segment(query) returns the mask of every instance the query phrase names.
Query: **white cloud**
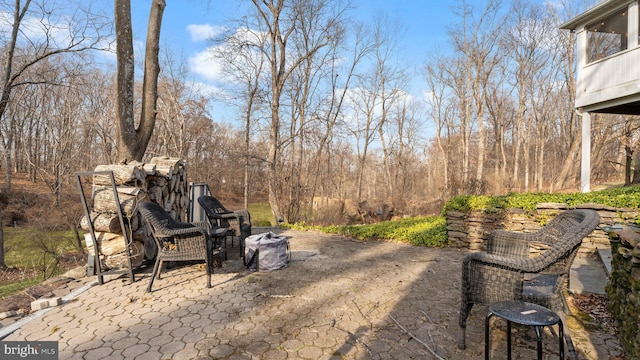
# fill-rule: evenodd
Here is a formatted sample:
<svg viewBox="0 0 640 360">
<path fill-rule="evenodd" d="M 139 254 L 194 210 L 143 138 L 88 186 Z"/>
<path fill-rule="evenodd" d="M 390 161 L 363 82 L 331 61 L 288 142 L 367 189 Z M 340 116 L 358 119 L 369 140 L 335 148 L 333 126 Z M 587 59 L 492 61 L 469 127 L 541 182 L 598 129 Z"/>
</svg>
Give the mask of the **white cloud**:
<svg viewBox="0 0 640 360">
<path fill-rule="evenodd" d="M 32 49 L 47 47 L 52 50 L 57 48 L 62 49 L 73 47 L 77 48 L 79 40 L 87 45 L 94 41 L 98 41 L 93 47 L 104 51 L 91 51 L 99 57 L 103 57 L 110 61 L 115 61 L 115 37 L 108 38 L 94 29 L 94 25 L 99 26 L 103 24 L 86 23 L 91 19 L 86 18 L 74 17 L 73 13 L 79 10 L 60 5 L 55 7 L 55 13 L 47 10 L 40 9 L 24 17 L 20 24 L 20 30 L 17 40 L 17 47 Z M 0 11 L 0 37 L 6 39 L 10 37 L 14 20 L 13 14 L 8 12 Z M 46 16 L 42 15 L 39 11 L 45 11 Z"/>
<path fill-rule="evenodd" d="M 217 81 L 221 80 L 222 74 L 222 66 L 219 62 L 215 61 L 211 53 L 211 47 L 201 52 L 196 53 L 195 55 L 189 58 L 189 64 L 192 71 L 208 80 Z"/>
<path fill-rule="evenodd" d="M 59 14 L 51 14 L 47 17 L 41 16 L 25 16 L 20 23 L 20 31 L 18 37 L 18 42 L 19 46 L 25 46 L 37 47 L 45 43 L 52 48 L 65 48 L 78 41 L 78 36 L 85 36 L 89 39 L 97 37 L 99 35 L 88 32 L 83 34 L 74 34 L 74 27 L 78 25 L 74 23 L 74 19 L 61 12 Z M 9 37 L 11 33 L 14 20 L 13 14 L 6 12 L 0 12 L 0 34 L 4 37 Z"/>
<path fill-rule="evenodd" d="M 228 94 L 224 90 L 217 86 L 207 83 L 201 82 L 195 81 L 197 82 L 190 82 L 189 85 L 193 89 L 199 94 L 210 97 L 211 98 L 220 100 L 221 99 L 228 99 Z"/>
<path fill-rule="evenodd" d="M 235 59 L 234 66 L 225 65 L 223 61 L 213 55 L 216 54 L 234 54 L 233 48 L 242 48 L 243 43 L 257 44 L 261 42 L 259 37 L 264 34 L 244 28 L 238 28 L 235 32 L 226 42 L 218 45 L 209 47 L 200 52 L 198 52 L 189 58 L 189 64 L 191 71 L 207 80 L 223 83 L 227 83 L 231 81 L 235 78 L 229 71 L 233 71 L 246 64 L 245 68 L 250 69 L 252 66 L 244 56 L 256 56 L 252 59 L 252 63 L 257 63 L 260 59 L 259 52 L 255 49 L 253 53 L 247 53 L 240 56 Z M 213 31 L 223 31 L 221 28 Z"/>
<path fill-rule="evenodd" d="M 187 31 L 190 35 L 192 41 L 196 42 L 205 41 L 212 38 L 217 35 L 224 31 L 224 28 L 220 26 L 213 26 L 206 24 L 193 24 L 187 26 Z"/>
</svg>

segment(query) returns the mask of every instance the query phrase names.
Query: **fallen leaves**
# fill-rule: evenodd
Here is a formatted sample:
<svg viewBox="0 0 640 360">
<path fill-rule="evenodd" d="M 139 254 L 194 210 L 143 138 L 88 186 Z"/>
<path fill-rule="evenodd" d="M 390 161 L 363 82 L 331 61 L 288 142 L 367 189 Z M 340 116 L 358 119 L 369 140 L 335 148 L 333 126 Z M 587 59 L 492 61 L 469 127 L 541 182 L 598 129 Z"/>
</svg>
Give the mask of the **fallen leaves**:
<svg viewBox="0 0 640 360">
<path fill-rule="evenodd" d="M 607 308 L 607 300 L 605 295 L 599 294 L 573 294 L 569 299 L 574 307 L 589 316 L 592 321 L 600 325 L 604 330 L 616 330 L 615 322 Z"/>
</svg>

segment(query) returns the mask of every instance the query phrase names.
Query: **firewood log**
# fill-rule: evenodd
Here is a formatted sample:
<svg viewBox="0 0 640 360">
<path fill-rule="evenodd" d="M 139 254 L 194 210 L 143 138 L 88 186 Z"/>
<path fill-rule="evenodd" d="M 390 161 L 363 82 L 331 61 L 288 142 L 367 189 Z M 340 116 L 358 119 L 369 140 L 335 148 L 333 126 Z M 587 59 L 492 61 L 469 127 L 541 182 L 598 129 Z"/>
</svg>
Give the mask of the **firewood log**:
<svg viewBox="0 0 640 360">
<path fill-rule="evenodd" d="M 161 157 L 155 157 L 150 160 L 150 163 L 153 164 L 163 166 L 167 166 L 174 167 L 177 169 L 179 167 L 184 167 L 184 163 L 183 159 L 164 156 Z"/>
<path fill-rule="evenodd" d="M 99 187 L 94 190 L 93 205 L 93 211 L 100 213 L 117 213 L 117 209 L 116 205 L 115 196 L 111 187 Z M 117 190 L 121 208 L 123 215 L 128 217 L 132 216 L 135 211 L 138 202 L 144 197 L 144 193 L 139 190 L 141 189 L 127 187 L 127 188 L 118 187 Z"/>
<path fill-rule="evenodd" d="M 163 196 L 163 188 L 159 186 L 154 186 L 150 188 L 149 187 L 148 193 L 149 199 L 154 202 L 158 203 L 162 200 Z"/>
<path fill-rule="evenodd" d="M 120 253 L 109 256 L 104 256 L 104 262 L 108 269 L 124 269 L 128 268 L 127 254 L 124 250 Z M 144 260 L 144 245 L 142 241 L 136 240 L 130 248 L 131 257 L 130 257 L 132 266 L 135 267 L 140 266 Z"/>
<path fill-rule="evenodd" d="M 166 187 L 168 184 L 168 179 L 162 176 L 153 176 L 147 181 L 151 184 L 161 187 Z"/>
<path fill-rule="evenodd" d="M 111 164 L 113 165 L 98 165 L 94 171 L 112 171 L 116 185 L 126 185 L 144 188 L 146 175 L 143 169 L 139 166 Z M 106 175 L 94 175 L 93 181 L 94 186 L 110 186 L 111 184 L 110 177 Z"/>
<path fill-rule="evenodd" d="M 94 212 L 90 214 L 93 221 L 93 226 L 95 231 L 99 232 L 122 233 L 121 226 L 117 214 L 109 213 L 96 213 Z M 83 216 L 80 223 L 82 229 L 86 231 L 90 230 L 87 218 Z"/>
<path fill-rule="evenodd" d="M 108 268 L 127 268 L 128 264 L 126 258 L 126 250 L 124 237 L 122 235 L 100 232 L 96 234 L 96 240 L 98 243 L 99 252 L 98 252 Z M 135 267 L 141 265 L 145 255 L 145 242 L 140 238 L 135 238 L 132 245 L 130 248 L 132 264 Z M 91 255 L 95 256 L 93 244 L 90 234 L 85 234 L 85 241 L 88 251 Z"/>
<path fill-rule="evenodd" d="M 155 164 L 144 163 L 143 169 L 145 172 L 146 176 L 155 176 L 156 174 L 156 168 Z"/>
</svg>

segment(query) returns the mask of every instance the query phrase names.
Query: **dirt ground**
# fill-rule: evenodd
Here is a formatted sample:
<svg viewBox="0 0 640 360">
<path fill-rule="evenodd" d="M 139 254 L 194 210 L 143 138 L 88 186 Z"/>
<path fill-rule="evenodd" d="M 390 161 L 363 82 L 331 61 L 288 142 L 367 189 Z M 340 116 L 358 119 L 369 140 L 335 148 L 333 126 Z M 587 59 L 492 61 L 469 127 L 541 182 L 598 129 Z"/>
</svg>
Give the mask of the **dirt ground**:
<svg viewBox="0 0 640 360">
<path fill-rule="evenodd" d="M 52 297 L 55 291 L 75 279 L 68 277 L 60 276 L 56 276 L 36 285 L 24 289 L 14 294 L 4 297 L 0 299 L 0 313 L 12 310 L 26 314 L 31 312 L 30 306 L 31 302 L 43 297 Z M 0 270 L 0 283 L 8 283 L 15 282 L 38 275 L 38 271 L 34 269 L 30 270 L 19 269 L 14 267 L 8 267 Z M 78 269 L 77 273 L 85 273 L 86 255 L 75 253 L 69 253 L 62 257 L 59 265 L 62 273 L 66 272 L 73 269 Z"/>
</svg>

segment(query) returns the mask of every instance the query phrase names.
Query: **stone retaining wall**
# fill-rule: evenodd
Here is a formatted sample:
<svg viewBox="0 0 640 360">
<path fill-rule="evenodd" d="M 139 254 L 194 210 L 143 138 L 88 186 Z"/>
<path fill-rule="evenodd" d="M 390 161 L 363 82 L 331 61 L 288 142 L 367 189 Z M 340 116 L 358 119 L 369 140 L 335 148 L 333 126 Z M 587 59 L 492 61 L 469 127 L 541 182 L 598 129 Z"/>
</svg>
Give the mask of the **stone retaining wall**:
<svg viewBox="0 0 640 360">
<path fill-rule="evenodd" d="M 473 211 L 468 213 L 451 211 L 446 214 L 448 235 L 451 246 L 473 250 L 486 250 L 486 243 L 490 233 L 496 229 L 502 229 L 523 232 L 533 232 L 538 230 L 549 220 L 562 211 L 569 209 L 568 205 L 556 203 L 539 203 L 535 212 L 529 212 L 519 209 L 502 210 L 493 212 Z M 616 224 L 631 224 L 634 219 L 640 213 L 639 209 L 622 209 L 596 204 L 584 204 L 576 207 L 596 210 L 601 217 L 600 225 L 588 238 L 584 240 L 580 252 L 591 252 L 598 248 L 606 248 L 610 247 L 608 234 L 601 229 L 604 226 L 610 226 Z"/>
<path fill-rule="evenodd" d="M 612 271 L 606 291 L 609 299 L 608 307 L 617 323 L 621 343 L 626 354 L 633 358 L 640 355 L 640 331 L 638 325 L 640 321 L 640 228 L 624 227 L 623 230 L 611 232 L 612 260 Z"/>
</svg>

